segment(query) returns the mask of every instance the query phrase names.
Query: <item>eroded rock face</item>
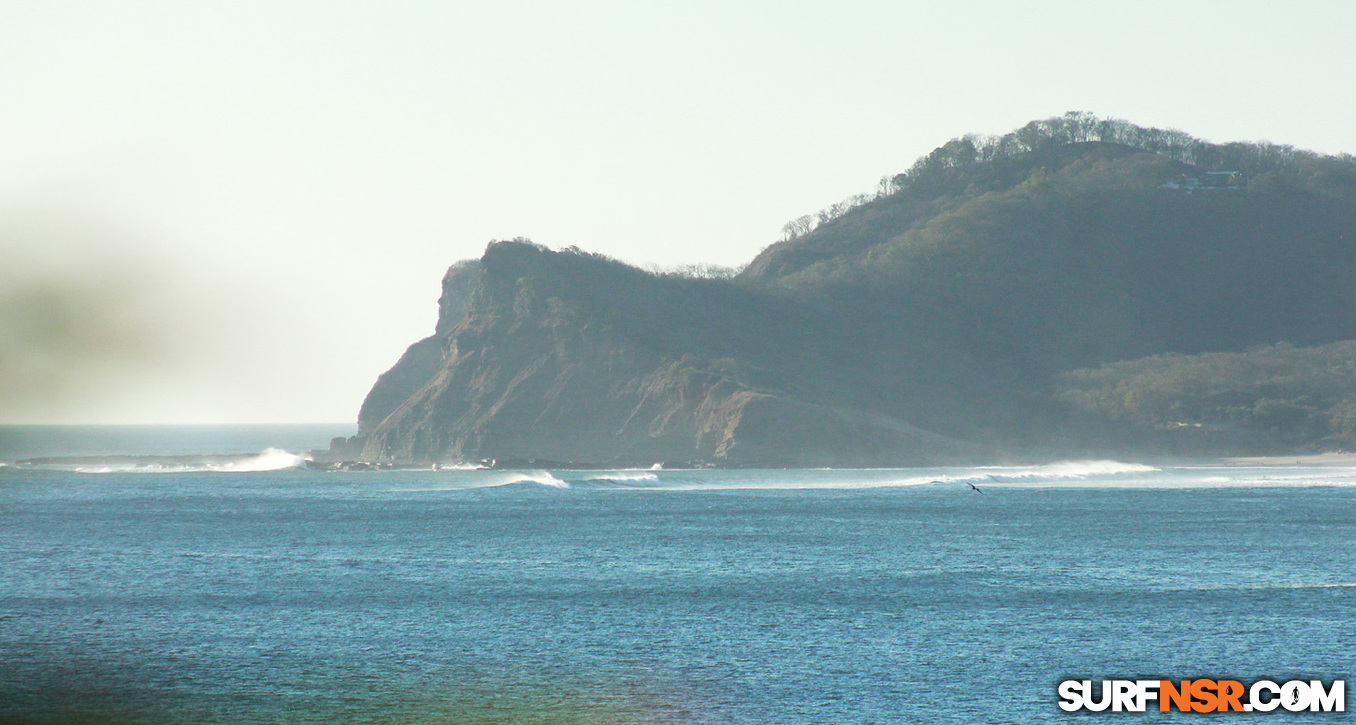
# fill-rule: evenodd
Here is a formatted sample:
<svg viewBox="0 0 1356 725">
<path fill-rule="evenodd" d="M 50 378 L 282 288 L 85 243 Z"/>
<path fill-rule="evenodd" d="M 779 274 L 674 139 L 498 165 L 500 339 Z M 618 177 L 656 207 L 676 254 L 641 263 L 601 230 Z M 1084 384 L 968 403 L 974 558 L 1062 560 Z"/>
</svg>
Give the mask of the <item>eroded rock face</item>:
<svg viewBox="0 0 1356 725">
<path fill-rule="evenodd" d="M 441 367 L 443 360 L 443 337 L 431 336 L 412 344 L 393 367 L 379 377 L 365 398 L 359 413 L 359 435 L 365 435 L 394 411 L 412 395 L 429 382 Z"/>
<path fill-rule="evenodd" d="M 736 465 L 843 465 L 849 462 L 879 464 L 954 459 L 968 450 L 966 445 L 877 414 L 800 399 L 775 384 L 778 374 L 737 357 L 705 358 L 680 351 L 713 347 L 703 339 L 717 339 L 748 320 L 714 319 L 702 288 L 691 280 L 664 280 L 592 255 L 556 252 L 521 243 L 498 243 L 487 250 L 467 315 L 444 336 L 422 340 L 379 382 L 369 399 L 384 402 L 424 374 L 438 340 L 443 344 L 436 369 L 420 387 L 362 433 L 361 459 L 394 462 L 524 461 L 537 460 L 600 465 L 648 465 L 655 462 Z M 667 320 L 650 319 L 676 310 L 678 314 Z M 629 299 L 641 301 L 634 305 L 616 304 Z"/>
<path fill-rule="evenodd" d="M 447 337 L 465 317 L 470 308 L 471 298 L 478 280 L 479 260 L 466 260 L 452 265 L 442 279 L 442 293 L 439 299 L 439 315 L 434 334 L 411 345 L 392 368 L 380 376 L 365 399 L 359 413 L 359 436 L 364 437 L 411 396 L 429 382 L 441 367 L 445 356 L 444 349 Z"/>
</svg>

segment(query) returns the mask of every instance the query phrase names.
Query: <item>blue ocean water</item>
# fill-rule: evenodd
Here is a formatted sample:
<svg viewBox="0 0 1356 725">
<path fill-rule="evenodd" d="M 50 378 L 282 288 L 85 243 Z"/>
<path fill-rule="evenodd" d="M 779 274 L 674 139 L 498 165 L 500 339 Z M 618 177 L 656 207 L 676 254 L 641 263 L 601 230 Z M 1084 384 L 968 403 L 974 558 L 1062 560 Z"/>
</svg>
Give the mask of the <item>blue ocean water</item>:
<svg viewBox="0 0 1356 725">
<path fill-rule="evenodd" d="M 1078 720 L 1057 709 L 1055 687 L 1061 679 L 1226 677 L 1234 679 L 1350 678 L 1356 666 L 1356 467 L 1159 466 L 1101 461 L 1014 467 L 875 470 L 437 471 L 325 472 L 306 470 L 275 456 L 276 471 L 15 466 L 0 468 L 0 722 L 61 722 L 97 713 L 97 722 L 1034 723 Z M 1196 722 L 1211 716 L 1151 713 L 1085 716 L 1141 722 Z M 1248 717 L 1337 722 L 1347 714 L 1278 714 Z"/>
</svg>

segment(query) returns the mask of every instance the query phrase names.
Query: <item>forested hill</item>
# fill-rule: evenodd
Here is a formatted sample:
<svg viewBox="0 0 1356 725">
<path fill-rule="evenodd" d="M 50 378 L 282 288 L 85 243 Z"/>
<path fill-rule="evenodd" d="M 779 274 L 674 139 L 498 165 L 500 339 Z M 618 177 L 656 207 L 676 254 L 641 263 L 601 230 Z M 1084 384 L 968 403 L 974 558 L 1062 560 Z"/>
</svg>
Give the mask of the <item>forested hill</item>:
<svg viewBox="0 0 1356 725">
<path fill-rule="evenodd" d="M 1210 144 L 1184 136 L 1076 114 L 1033 124 L 998 139 L 960 138 L 947 143 L 892 180 L 893 192 L 877 196 L 805 233 L 765 249 L 742 275 L 743 279 L 848 310 L 885 308 L 926 317 L 933 332 L 993 360 L 1016 364 L 1036 374 L 1168 351 L 1235 350 L 1275 341 L 1309 344 L 1356 337 L 1356 291 L 1350 284 L 1356 261 L 1356 164 L 1351 157 L 1326 157 L 1277 145 Z"/>
<path fill-rule="evenodd" d="M 445 304 L 437 332 L 386 375 L 364 410 L 360 436 L 345 449 L 375 460 L 547 459 L 580 463 L 642 463 L 659 460 L 736 465 L 875 465 L 1052 452 L 1082 446 L 1165 445 L 1150 428 L 1181 428 L 1166 411 L 1150 416 L 1102 415 L 1080 401 L 1105 400 L 1088 385 L 1152 385 L 1158 370 L 1180 370 L 1195 358 L 1174 358 L 1173 366 L 1137 367 L 1134 378 L 1073 373 L 1100 365 L 1164 354 L 1235 353 L 1274 343 L 1308 346 L 1356 338 L 1356 161 L 1270 144 L 1217 144 L 1082 113 L 1032 123 L 1003 137 L 954 139 L 865 195 L 787 224 L 785 239 L 764 249 L 737 277 L 712 279 L 652 274 L 573 249 L 556 253 L 526 242 L 492 244 L 478 267 L 459 267 L 465 306 Z M 1228 435 L 1229 426 L 1266 426 L 1250 420 L 1214 424 L 1211 446 L 1318 445 L 1332 437 L 1315 424 L 1309 436 Z"/>
</svg>

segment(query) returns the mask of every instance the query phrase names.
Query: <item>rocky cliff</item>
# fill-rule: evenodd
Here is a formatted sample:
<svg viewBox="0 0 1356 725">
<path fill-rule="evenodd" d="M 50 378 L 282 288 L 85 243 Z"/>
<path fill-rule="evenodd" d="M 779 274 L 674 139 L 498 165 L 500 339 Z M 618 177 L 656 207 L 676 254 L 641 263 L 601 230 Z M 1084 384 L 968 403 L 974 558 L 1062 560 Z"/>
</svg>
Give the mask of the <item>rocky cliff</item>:
<svg viewBox="0 0 1356 725">
<path fill-rule="evenodd" d="M 526 241 L 493 243 L 479 261 L 455 266 L 445 279 L 437 328 L 380 378 L 362 408 L 359 435 L 338 447 L 342 456 L 389 462 L 542 461 L 583 465 L 647 465 L 657 462 L 743 466 L 901 465 L 1161 446 L 1168 431 L 1211 429 L 1210 446 L 1316 445 L 1356 437 L 1356 396 L 1340 376 L 1310 370 L 1323 355 L 1268 356 L 1308 366 L 1304 386 L 1215 380 L 1206 398 L 1160 399 L 1171 378 L 1206 379 L 1218 356 L 1283 343 L 1310 347 L 1356 338 L 1356 161 L 1266 144 L 1210 144 L 1185 135 L 1075 115 L 1034 123 L 998 139 L 953 139 L 879 192 L 788 225 L 788 239 L 767 248 L 734 280 L 649 273 L 579 250 L 552 251 Z M 1078 372 L 1169 353 L 1195 356 L 1185 363 L 1120 366 L 1116 375 Z M 1252 412 L 1210 405 L 1209 400 L 1255 400 Z M 1155 399 L 1147 408 L 1126 395 Z M 1194 410 L 1201 420 L 1173 420 Z"/>
<path fill-rule="evenodd" d="M 434 334 L 411 345 L 392 368 L 380 376 L 363 402 L 358 418 L 359 436 L 366 436 L 372 429 L 430 381 L 442 366 L 447 338 L 469 311 L 472 294 L 478 281 L 480 265 L 478 260 L 467 260 L 455 264 L 447 270 L 442 281 L 442 293 L 438 301 L 439 313 Z"/>
<path fill-rule="evenodd" d="M 491 244 L 482 260 L 467 312 L 451 330 L 417 343 L 379 382 L 363 411 L 372 413 L 360 433 L 361 459 L 387 462 L 545 461 L 584 465 L 649 465 L 655 463 L 746 465 L 840 465 L 847 461 L 882 465 L 907 461 L 952 460 L 972 454 L 972 445 L 869 411 L 796 393 L 785 363 L 798 357 L 794 350 L 770 369 L 756 365 L 758 347 L 777 358 L 777 334 L 794 332 L 769 301 L 722 281 L 666 279 L 594 255 L 551 251 L 522 241 Z M 422 380 L 422 384 L 377 422 L 383 403 Z M 734 353 L 723 357 L 695 357 L 690 350 Z M 737 336 L 760 328 L 773 339 Z"/>
</svg>

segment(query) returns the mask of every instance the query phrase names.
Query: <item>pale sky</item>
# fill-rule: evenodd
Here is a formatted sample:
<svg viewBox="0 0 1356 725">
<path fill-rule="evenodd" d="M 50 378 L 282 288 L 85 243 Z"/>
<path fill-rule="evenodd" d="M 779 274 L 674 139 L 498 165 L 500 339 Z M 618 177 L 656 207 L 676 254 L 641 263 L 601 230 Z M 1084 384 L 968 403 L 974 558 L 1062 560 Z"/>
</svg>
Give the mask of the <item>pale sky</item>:
<svg viewBox="0 0 1356 725">
<path fill-rule="evenodd" d="M 0 356 L 0 422 L 351 422 L 371 383 L 410 343 L 432 332 L 441 273 L 454 261 L 479 255 L 489 240 L 525 236 L 552 247 L 575 245 L 637 263 L 743 263 L 778 237 L 784 222 L 864 191 L 955 135 L 1000 132 L 1075 109 L 1183 131 L 1215 141 L 1267 140 L 1325 152 L 1356 152 L 1356 3 L 1332 2 L 731 2 L 207 2 L 0 0 Z"/>
</svg>

